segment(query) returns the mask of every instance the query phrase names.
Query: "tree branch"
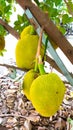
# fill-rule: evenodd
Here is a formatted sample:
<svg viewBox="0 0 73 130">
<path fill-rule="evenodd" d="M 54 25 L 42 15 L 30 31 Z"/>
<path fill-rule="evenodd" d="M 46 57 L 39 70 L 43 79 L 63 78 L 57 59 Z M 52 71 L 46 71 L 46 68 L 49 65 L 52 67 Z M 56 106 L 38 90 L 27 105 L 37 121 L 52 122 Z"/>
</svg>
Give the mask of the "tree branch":
<svg viewBox="0 0 73 130">
<path fill-rule="evenodd" d="M 69 4 L 66 0 L 63 1 L 65 2 L 69 12 L 72 16 L 73 18 L 73 8 L 72 10 Z"/>
<path fill-rule="evenodd" d="M 5 29 L 15 37 L 16 37 L 18 40 L 20 36 L 19 35 L 16 31 L 17 30 L 15 30 L 4 21 L 1 19 L 0 20 L 0 24 L 4 26 Z"/>
<path fill-rule="evenodd" d="M 20 118 L 29 119 L 29 117 L 20 115 L 14 114 L 0 114 L 0 117 L 15 117 Z"/>
<path fill-rule="evenodd" d="M 27 70 L 23 68 L 23 69 L 15 66 L 6 64 L 1 64 L 0 62 L 0 66 L 2 66 L 8 68 L 18 69 L 22 71 L 27 71 Z"/>
</svg>

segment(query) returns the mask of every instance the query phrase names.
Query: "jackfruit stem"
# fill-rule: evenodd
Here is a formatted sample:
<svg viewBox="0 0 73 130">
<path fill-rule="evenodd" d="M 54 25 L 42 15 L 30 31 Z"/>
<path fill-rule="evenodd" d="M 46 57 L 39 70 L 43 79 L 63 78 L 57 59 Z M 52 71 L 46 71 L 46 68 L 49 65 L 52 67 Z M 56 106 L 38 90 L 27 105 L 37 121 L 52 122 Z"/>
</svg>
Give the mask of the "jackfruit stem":
<svg viewBox="0 0 73 130">
<path fill-rule="evenodd" d="M 38 70 L 38 58 L 35 59 L 35 64 L 34 71 L 37 72 Z"/>
<path fill-rule="evenodd" d="M 39 72 L 40 70 L 40 75 L 43 75 L 47 73 L 45 72 L 43 64 L 38 64 Z"/>
<path fill-rule="evenodd" d="M 35 66 L 35 70 L 36 72 L 39 68 L 39 71 L 41 75 L 44 74 L 45 74 L 44 66 L 42 60 L 42 58 L 40 52 L 42 39 L 43 31 L 43 27 L 41 30 L 39 39 L 38 44 L 36 56 Z"/>
<path fill-rule="evenodd" d="M 40 54 L 41 45 L 43 32 L 43 27 L 42 30 L 41 30 L 39 39 L 38 44 L 36 56 L 36 58 L 38 58 Z"/>
<path fill-rule="evenodd" d="M 38 64 L 38 68 L 41 75 L 46 74 L 42 60 L 41 54 L 40 56 L 39 54 L 39 58 L 38 61 L 39 59 Z"/>
<path fill-rule="evenodd" d="M 36 54 L 35 63 L 34 71 L 37 72 L 38 68 L 38 59 L 40 54 L 41 44 L 42 39 L 43 29 L 42 29 L 40 33 L 40 37 L 39 38 L 37 50 Z"/>
</svg>

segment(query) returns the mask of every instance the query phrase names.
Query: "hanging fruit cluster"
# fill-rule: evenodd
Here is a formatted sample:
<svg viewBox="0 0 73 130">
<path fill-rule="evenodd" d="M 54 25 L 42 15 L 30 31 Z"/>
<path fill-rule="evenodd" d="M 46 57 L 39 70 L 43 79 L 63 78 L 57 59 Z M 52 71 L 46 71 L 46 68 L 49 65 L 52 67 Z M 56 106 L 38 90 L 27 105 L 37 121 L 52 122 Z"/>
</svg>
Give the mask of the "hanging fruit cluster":
<svg viewBox="0 0 73 130">
<path fill-rule="evenodd" d="M 24 75 L 23 86 L 22 84 L 23 91 L 26 96 L 32 103 L 34 107 L 40 115 L 44 116 L 45 117 L 49 117 L 53 115 L 58 111 L 61 104 L 63 100 L 65 92 L 66 89 L 64 84 L 58 75 L 52 72 L 48 74 L 46 73 L 44 69 L 44 65 L 42 61 L 44 54 L 45 47 L 41 43 L 43 30 L 42 30 L 39 38 L 37 34 L 36 35 L 34 28 L 30 25 L 24 29 L 21 34 L 21 37 L 18 42 L 16 47 L 15 54 L 16 58 L 16 62 L 17 66 L 23 68 L 25 68 L 29 71 Z"/>
</svg>

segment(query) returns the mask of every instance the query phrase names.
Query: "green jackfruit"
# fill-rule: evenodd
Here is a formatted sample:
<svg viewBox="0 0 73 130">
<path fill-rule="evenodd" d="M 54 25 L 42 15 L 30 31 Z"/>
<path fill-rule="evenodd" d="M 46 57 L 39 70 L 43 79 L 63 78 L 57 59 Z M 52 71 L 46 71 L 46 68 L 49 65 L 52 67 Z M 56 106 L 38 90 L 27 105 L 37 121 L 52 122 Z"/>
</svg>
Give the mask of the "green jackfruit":
<svg viewBox="0 0 73 130">
<path fill-rule="evenodd" d="M 30 89 L 30 96 L 32 103 L 34 107 L 37 111 L 41 115 L 45 117 L 49 117 L 53 115 L 58 111 L 61 104 L 63 100 L 66 88 L 65 90 L 65 86 L 61 80 L 58 76 L 58 75 L 54 73 L 51 73 L 49 74 L 42 75 L 36 78 L 32 83 Z"/>
<path fill-rule="evenodd" d="M 24 95 L 26 95 L 27 99 L 31 100 L 30 99 L 30 87 L 34 79 L 36 79 L 39 75 L 39 73 L 34 71 L 33 69 L 29 70 L 24 76 L 23 83 L 22 87 Z"/>
<path fill-rule="evenodd" d="M 25 30 L 26 34 L 24 36 L 22 35 L 22 38 L 18 40 L 15 50 L 15 53 L 16 63 L 18 67 L 28 69 L 28 70 L 34 68 L 36 54 L 37 50 L 38 42 L 39 38 L 38 35 L 34 35 L 30 34 L 31 30 L 29 30 L 29 34 L 28 35 L 27 27 L 25 28 L 26 32 Z M 42 43 L 41 50 L 41 54 L 43 58 L 44 55 L 44 46 Z M 21 33 L 23 34 L 25 33 Z M 32 29 L 33 31 L 33 28 Z"/>
<path fill-rule="evenodd" d="M 3 36 L 0 36 L 0 50 L 3 50 L 5 47 L 5 40 Z"/>
</svg>

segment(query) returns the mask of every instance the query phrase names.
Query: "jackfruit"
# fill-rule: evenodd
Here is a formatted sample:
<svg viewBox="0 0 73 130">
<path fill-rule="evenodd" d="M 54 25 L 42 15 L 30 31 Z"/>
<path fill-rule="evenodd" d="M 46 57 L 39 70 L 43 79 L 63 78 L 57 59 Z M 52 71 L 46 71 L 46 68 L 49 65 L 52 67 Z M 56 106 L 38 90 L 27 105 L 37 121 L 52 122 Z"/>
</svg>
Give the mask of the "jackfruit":
<svg viewBox="0 0 73 130">
<path fill-rule="evenodd" d="M 36 35 L 36 32 L 33 26 L 32 25 L 28 25 L 30 26 L 25 27 L 21 33 L 20 37 L 21 37 L 22 40 L 26 34 L 35 35 Z"/>
<path fill-rule="evenodd" d="M 39 75 L 39 73 L 34 71 L 32 68 L 31 70 L 30 70 L 27 72 L 26 73 L 24 76 L 22 88 L 24 94 L 27 98 L 28 99 L 30 100 L 30 87 L 34 79 L 36 79 Z"/>
<path fill-rule="evenodd" d="M 36 35 L 30 34 L 31 30 L 30 28 L 30 31 L 28 28 L 29 32 L 27 31 L 27 27 L 24 29 L 26 30 L 25 33 L 26 33 L 25 36 L 23 31 L 22 36 L 21 35 L 22 38 L 18 40 L 18 42 L 15 49 L 15 53 L 16 63 L 18 67 L 28 69 L 28 70 L 34 68 L 36 54 L 37 50 L 38 42 L 39 38 L 38 35 Z M 42 43 L 41 50 L 41 54 L 43 58 L 44 55 L 44 46 Z M 33 27 L 32 29 L 33 30 Z"/>
<path fill-rule="evenodd" d="M 47 74 L 41 75 L 34 80 L 31 85 L 30 90 L 30 95 L 31 101 L 34 107 L 39 114 L 45 117 L 49 117 L 52 116 L 58 111 L 61 104 L 63 100 L 66 88 L 65 87 L 65 86 L 57 74 L 53 73 L 51 73 Z"/>
<path fill-rule="evenodd" d="M 5 47 L 5 40 L 3 36 L 0 36 L 0 51 L 4 49 Z"/>
</svg>

